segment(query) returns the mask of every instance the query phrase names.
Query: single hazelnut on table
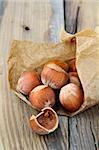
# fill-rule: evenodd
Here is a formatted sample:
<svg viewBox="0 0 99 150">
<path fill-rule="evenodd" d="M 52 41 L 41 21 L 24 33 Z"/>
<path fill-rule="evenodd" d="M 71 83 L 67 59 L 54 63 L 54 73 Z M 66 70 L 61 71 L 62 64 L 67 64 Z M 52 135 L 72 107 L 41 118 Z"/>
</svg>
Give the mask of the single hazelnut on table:
<svg viewBox="0 0 99 150">
<path fill-rule="evenodd" d="M 41 75 L 41 79 L 42 83 L 49 86 L 54 89 L 59 89 L 66 84 L 67 84 L 69 77 L 68 78 L 68 73 L 63 70 L 65 69 L 63 69 L 58 65 L 54 63 L 49 63 L 45 65 L 42 71 Z"/>
<path fill-rule="evenodd" d="M 58 126 L 58 121 L 59 123 L 58 118 L 58 117 L 56 113 L 52 108 L 48 107 L 47 107 L 43 109 L 42 109 L 40 113 L 36 116 L 32 115 L 30 119 L 30 125 L 33 131 L 38 134 L 45 135 L 43 134 L 48 134 L 56 130 Z"/>
<path fill-rule="evenodd" d="M 29 96 L 29 100 L 34 108 L 38 110 L 41 110 L 42 108 L 50 106 L 51 108 L 55 103 L 55 94 L 53 90 L 49 87 L 46 85 L 40 85 L 36 87 L 30 92 Z"/>
<path fill-rule="evenodd" d="M 33 71 L 29 71 L 27 72 L 23 72 L 20 77 L 18 81 L 17 85 L 16 89 L 17 87 L 17 90 L 26 95 L 28 95 L 32 89 L 41 84 L 39 74 L 38 76 L 37 72 Z"/>
<path fill-rule="evenodd" d="M 59 98 L 60 102 L 65 109 L 70 112 L 74 112 L 79 109 L 82 103 L 83 103 L 83 99 L 84 95 L 83 97 L 83 91 L 80 87 L 75 84 L 71 83 L 68 84 L 61 88 Z"/>
<path fill-rule="evenodd" d="M 77 71 L 76 66 L 76 59 L 73 59 L 69 61 L 69 71 L 72 72 L 76 72 Z"/>
<path fill-rule="evenodd" d="M 79 78 L 77 72 L 69 72 L 69 79 L 70 83 L 73 83 L 79 86 L 81 86 L 81 83 Z"/>
</svg>

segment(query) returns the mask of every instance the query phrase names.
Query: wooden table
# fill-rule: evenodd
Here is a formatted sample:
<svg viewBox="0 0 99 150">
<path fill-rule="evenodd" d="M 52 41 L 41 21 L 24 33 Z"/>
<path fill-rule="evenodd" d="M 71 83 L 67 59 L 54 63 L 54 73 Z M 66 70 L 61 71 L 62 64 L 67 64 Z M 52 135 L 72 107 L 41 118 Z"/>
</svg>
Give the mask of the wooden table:
<svg viewBox="0 0 99 150">
<path fill-rule="evenodd" d="M 7 0 L 0 0 L 0 150 L 99 150 L 99 106 L 96 106 L 74 117 L 70 118 L 61 116 L 59 117 L 60 123 L 59 128 L 53 133 L 49 135 L 40 136 L 32 132 L 29 125 L 28 118 L 33 114 L 33 110 L 23 102 L 18 99 L 10 90 L 8 81 L 7 76 L 7 59 L 11 42 L 13 39 L 39 41 L 44 41 L 55 42 L 59 41 L 59 34 L 61 27 L 64 27 L 67 32 L 74 33 L 84 28 L 88 27 L 94 28 L 99 25 L 99 0 L 94 1 L 90 0 L 66 0 L 68 1 L 62 0 L 15 0 L 11 1 Z"/>
</svg>

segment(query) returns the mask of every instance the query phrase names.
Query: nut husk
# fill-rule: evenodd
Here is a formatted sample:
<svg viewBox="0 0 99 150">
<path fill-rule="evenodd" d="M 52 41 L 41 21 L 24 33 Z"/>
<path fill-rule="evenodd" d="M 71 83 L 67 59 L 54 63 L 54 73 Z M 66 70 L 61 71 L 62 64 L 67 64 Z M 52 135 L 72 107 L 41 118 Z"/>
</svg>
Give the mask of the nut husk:
<svg viewBox="0 0 99 150">
<path fill-rule="evenodd" d="M 48 134 L 56 130 L 58 126 L 58 121 L 59 123 L 58 118 L 58 117 L 56 113 L 52 108 L 48 107 L 47 107 L 43 109 L 42 109 L 40 113 L 36 116 L 32 115 L 30 119 L 30 125 L 32 129 L 35 133 L 45 135 L 43 134 Z"/>
<path fill-rule="evenodd" d="M 73 113 L 66 112 L 59 104 L 56 108 L 57 114 L 62 115 L 73 116 L 87 109 L 88 108 L 93 106 L 99 103 L 99 91 L 98 93 L 99 85 L 99 72 L 97 66 L 99 66 L 99 50 L 98 52 L 99 46 L 99 37 L 97 37 L 97 35 L 95 31 L 87 29 L 87 30 L 82 31 L 74 35 L 67 34 L 64 30 L 64 34 L 61 37 L 65 35 L 63 42 L 57 43 L 37 43 L 26 41 L 16 41 L 18 40 L 13 41 L 11 47 L 8 60 L 8 74 L 10 86 L 19 97 L 26 102 L 30 105 L 29 101 L 22 94 L 17 92 L 16 89 L 18 79 L 22 72 L 26 71 L 27 70 L 35 70 L 39 73 L 41 73 L 42 68 L 44 64 L 50 60 L 57 59 L 59 59 L 66 62 L 70 60 L 71 59 L 76 58 L 76 65 L 78 74 L 84 91 L 84 102 L 81 106 L 80 109 Z M 76 39 L 76 44 L 75 42 L 71 42 L 71 40 L 74 36 Z"/>
</svg>

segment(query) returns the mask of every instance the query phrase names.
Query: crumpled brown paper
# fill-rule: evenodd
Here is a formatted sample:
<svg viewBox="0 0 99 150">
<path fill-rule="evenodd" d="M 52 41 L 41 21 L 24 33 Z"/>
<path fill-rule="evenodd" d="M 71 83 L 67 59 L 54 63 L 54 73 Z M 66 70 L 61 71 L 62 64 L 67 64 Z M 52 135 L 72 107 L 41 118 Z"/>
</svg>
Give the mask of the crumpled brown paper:
<svg viewBox="0 0 99 150">
<path fill-rule="evenodd" d="M 94 30 L 90 29 L 86 29 L 82 30 L 79 32 L 78 32 L 75 34 L 74 35 L 72 34 L 67 33 L 63 28 L 61 28 L 60 37 L 60 41 L 64 42 L 69 41 L 71 38 L 76 37 L 86 36 L 85 37 L 87 36 L 88 37 L 93 37 L 97 35 L 97 34 Z"/>
<path fill-rule="evenodd" d="M 81 32 L 77 35 L 78 34 L 67 36 L 65 35 L 66 33 L 64 32 L 65 38 L 64 38 L 63 42 L 55 44 L 53 43 L 37 43 L 25 41 L 18 41 L 16 40 L 12 43 L 9 55 L 8 62 L 8 76 L 11 89 L 13 90 L 15 94 L 29 105 L 31 106 L 30 102 L 28 101 L 26 97 L 16 91 L 16 87 L 18 79 L 22 72 L 26 71 L 27 70 L 35 70 L 39 72 L 40 73 L 44 64 L 48 61 L 53 59 L 55 58 L 63 60 L 63 61 L 67 61 L 71 59 L 76 57 L 76 61 L 77 69 L 83 88 L 85 97 L 84 98 L 84 102 L 80 108 L 79 110 L 74 113 L 65 112 L 67 111 L 62 107 L 59 105 L 55 105 L 55 109 L 59 115 L 63 115 L 72 116 L 79 113 L 92 106 L 99 103 L 99 94 L 98 90 L 99 88 L 99 71 L 98 67 L 99 65 L 99 39 L 97 36 L 96 38 L 96 33 L 92 30 L 89 31 L 87 30 Z M 73 43 L 70 42 L 71 38 L 75 36 L 77 41 L 77 44 Z"/>
</svg>

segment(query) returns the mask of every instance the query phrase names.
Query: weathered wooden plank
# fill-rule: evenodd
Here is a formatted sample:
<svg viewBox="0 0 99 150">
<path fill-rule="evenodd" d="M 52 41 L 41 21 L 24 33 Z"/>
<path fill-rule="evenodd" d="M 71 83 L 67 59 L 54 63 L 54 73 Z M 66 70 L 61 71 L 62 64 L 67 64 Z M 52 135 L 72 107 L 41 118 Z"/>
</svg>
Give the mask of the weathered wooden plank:
<svg viewBox="0 0 99 150">
<path fill-rule="evenodd" d="M 99 10 L 99 2 L 97 0 L 93 1 L 95 0 L 88 1 L 82 0 L 81 1 L 79 5 L 79 13 L 78 18 L 77 31 L 78 31 L 84 28 L 91 28 L 95 29 L 95 28 L 99 23 L 99 16 L 98 18 Z"/>
<path fill-rule="evenodd" d="M 2 20 L 2 19 L 6 6 L 7 2 L 5 1 L 0 1 L 0 24 Z"/>
<path fill-rule="evenodd" d="M 80 0 L 73 0 L 75 1 L 71 0 L 70 1 L 68 0 L 64 0 L 64 12 L 65 24 L 64 22 L 65 26 L 65 30 L 70 33 L 73 34 L 77 31 L 77 21 L 79 10 Z"/>
<path fill-rule="evenodd" d="M 93 150 L 99 149 L 98 148 L 99 132 L 99 118 L 98 120 L 99 114 L 99 108 L 98 106 L 93 108 L 89 110 L 88 110 L 85 112 L 70 119 L 69 118 L 70 134 L 70 149 L 75 150 L 79 150 L 77 149 L 83 150 L 83 147 L 86 150 L 88 149 Z"/>
<path fill-rule="evenodd" d="M 2 17 L 0 24 L 0 52 L 2 49 L 2 60 L 0 80 L 0 145 L 1 150 L 13 150 L 11 149 L 20 150 L 28 150 L 26 149 L 33 150 L 40 150 L 44 149 L 45 150 L 50 149 L 57 150 L 64 149 L 68 149 L 68 121 L 67 117 L 60 117 L 60 125 L 58 129 L 58 130 L 51 134 L 46 136 L 39 136 L 32 132 L 29 125 L 29 117 L 33 114 L 37 113 L 31 109 L 31 108 L 21 101 L 10 91 L 9 84 L 7 80 L 7 63 L 8 49 L 11 43 L 12 39 L 28 40 L 39 41 L 53 41 L 55 42 L 59 40 L 58 36 L 61 25 L 64 24 L 63 19 L 63 1 L 61 0 L 53 0 L 55 1 L 47 0 L 30 0 L 27 2 L 26 0 L 18 1 L 12 0 L 14 1 L 6 1 L 6 5 L 5 9 L 1 9 L 0 10 L 0 14 Z M 30 30 L 25 30 L 25 27 L 29 27 Z M 1 4 L 0 7 L 1 8 Z"/>
<path fill-rule="evenodd" d="M 69 135 L 69 149 L 72 150 L 94 150 L 99 149 L 99 110 L 99 106 L 96 106 L 86 111 L 85 112 L 71 118 L 69 118 L 69 131 L 68 129 Z M 72 1 L 65 1 L 65 5 L 68 10 L 68 11 L 65 12 L 66 16 L 66 30 L 71 33 L 75 33 L 75 32 L 79 31 L 84 28 L 95 28 L 98 24 L 99 26 L 99 16 L 98 18 L 99 10 L 99 2 L 97 1 L 87 1 L 83 0 L 79 1 L 75 1 L 71 0 Z"/>
</svg>

